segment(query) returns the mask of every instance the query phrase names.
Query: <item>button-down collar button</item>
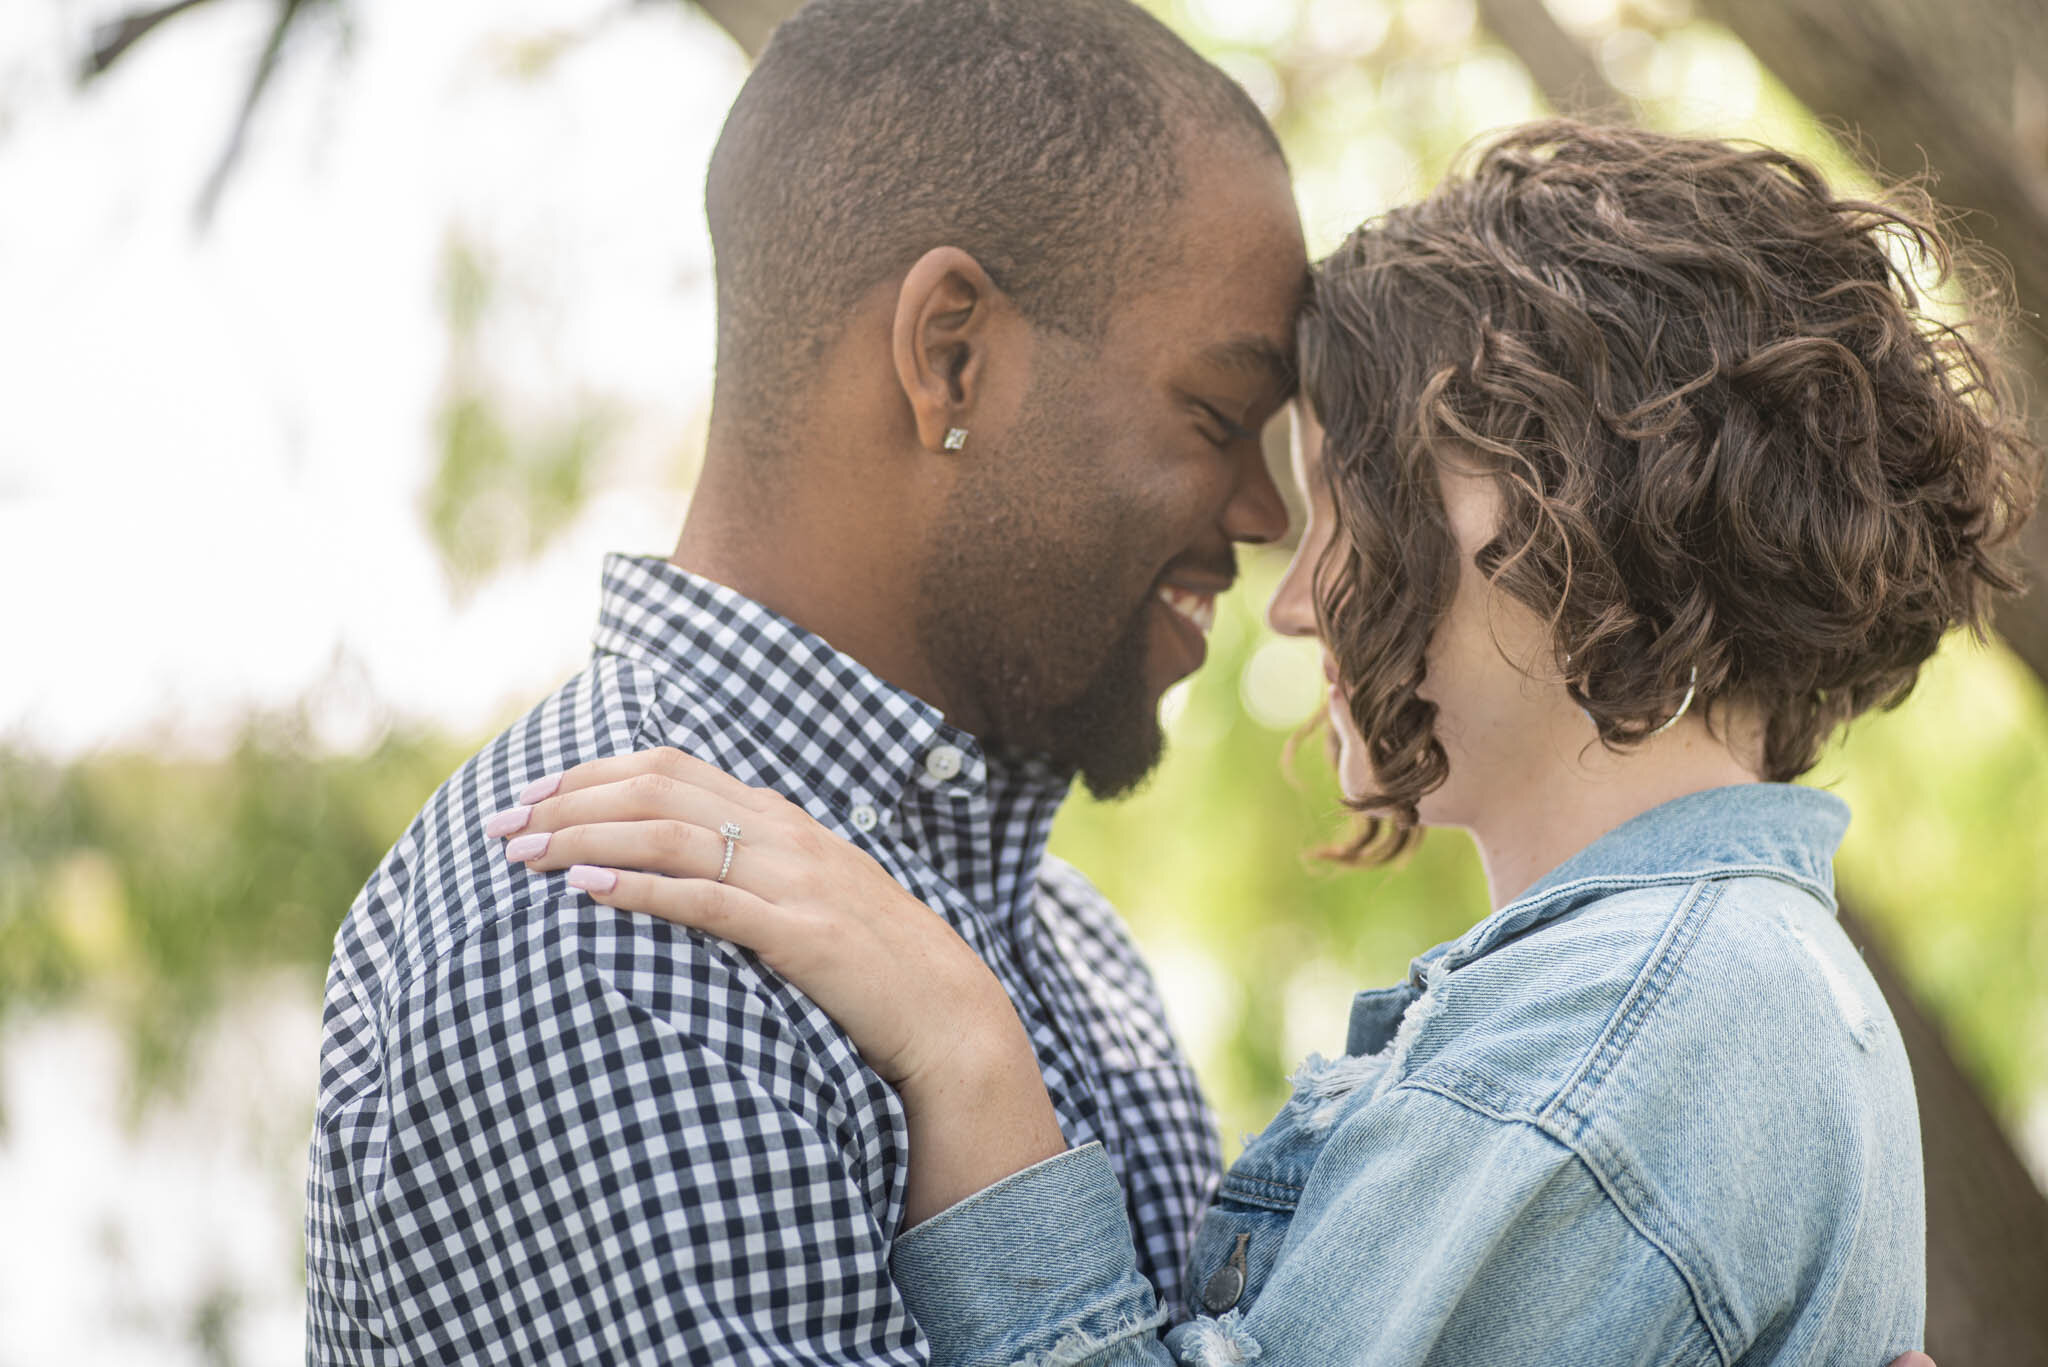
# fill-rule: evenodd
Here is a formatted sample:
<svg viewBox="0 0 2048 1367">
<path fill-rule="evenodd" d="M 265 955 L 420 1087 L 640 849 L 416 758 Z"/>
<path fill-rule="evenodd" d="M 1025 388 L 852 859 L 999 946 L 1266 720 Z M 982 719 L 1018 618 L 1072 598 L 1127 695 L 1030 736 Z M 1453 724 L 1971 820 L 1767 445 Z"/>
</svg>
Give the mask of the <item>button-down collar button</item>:
<svg viewBox="0 0 2048 1367">
<path fill-rule="evenodd" d="M 950 745 L 940 745 L 932 749 L 925 758 L 926 771 L 933 779 L 943 782 L 956 778 L 963 768 L 963 754 L 958 748 Z"/>
<path fill-rule="evenodd" d="M 856 830 L 863 833 L 871 832 L 879 823 L 879 816 L 875 808 L 870 804 L 862 803 L 853 807 L 850 813 L 850 820 Z"/>
</svg>

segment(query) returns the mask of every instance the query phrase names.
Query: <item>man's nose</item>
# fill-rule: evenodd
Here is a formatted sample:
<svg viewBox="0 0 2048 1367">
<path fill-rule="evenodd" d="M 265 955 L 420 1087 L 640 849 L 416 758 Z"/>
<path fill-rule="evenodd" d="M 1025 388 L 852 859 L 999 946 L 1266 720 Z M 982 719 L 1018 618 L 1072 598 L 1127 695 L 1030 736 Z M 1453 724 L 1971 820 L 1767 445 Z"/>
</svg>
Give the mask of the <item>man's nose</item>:
<svg viewBox="0 0 2048 1367">
<path fill-rule="evenodd" d="M 1271 475 L 1262 444 L 1249 451 L 1240 466 L 1240 474 L 1224 512 L 1222 528 L 1233 541 L 1266 545 L 1281 540 L 1289 528 L 1290 516 L 1286 503 Z"/>
</svg>

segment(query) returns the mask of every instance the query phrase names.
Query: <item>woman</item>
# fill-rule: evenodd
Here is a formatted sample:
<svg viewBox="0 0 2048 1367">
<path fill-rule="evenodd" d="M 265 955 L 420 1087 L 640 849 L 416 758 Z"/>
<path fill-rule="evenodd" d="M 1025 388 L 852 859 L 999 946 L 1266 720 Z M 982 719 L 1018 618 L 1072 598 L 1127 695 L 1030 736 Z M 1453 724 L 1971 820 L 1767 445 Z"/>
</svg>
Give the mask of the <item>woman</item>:
<svg viewBox="0 0 2048 1367">
<path fill-rule="evenodd" d="M 1342 1057 L 1305 1064 L 1291 1102 L 1230 1170 L 1191 1253 L 1192 1318 L 1169 1328 L 1132 1256 L 1123 1199 L 1098 1147 L 1067 1150 L 1013 1009 L 978 958 L 863 854 L 826 836 L 783 800 L 696 765 L 674 818 L 729 837 L 661 855 L 645 823 L 562 828 L 545 860 L 605 904 L 666 917 L 749 946 L 831 1012 L 902 1096 L 911 1123 L 911 1203 L 891 1266 L 940 1362 L 1880 1362 L 1919 1344 L 1924 1296 L 1922 1187 L 1913 1089 L 1896 1027 L 1833 915 L 1831 860 L 1848 815 L 1834 796 L 1790 785 L 1844 720 L 1902 698 L 1948 629 L 1982 626 L 1993 596 L 2016 585 L 1995 556 L 2023 515 L 2036 459 L 1968 341 L 1923 313 L 1904 257 L 1948 262 L 1924 216 L 1834 198 L 1813 170 L 1782 153 L 1554 123 L 1511 132 L 1426 200 L 1364 226 L 1321 266 L 1304 320 L 1295 468 L 1312 508 L 1300 549 L 1270 611 L 1276 630 L 1323 639 L 1340 780 L 1364 819 L 1355 855 L 1383 859 L 1428 824 L 1469 829 L 1484 860 L 1495 910 L 1459 940 L 1422 954 L 1407 982 L 1358 997 Z M 602 815 L 609 786 L 653 763 L 637 755 L 584 766 L 561 784 Z"/>
</svg>

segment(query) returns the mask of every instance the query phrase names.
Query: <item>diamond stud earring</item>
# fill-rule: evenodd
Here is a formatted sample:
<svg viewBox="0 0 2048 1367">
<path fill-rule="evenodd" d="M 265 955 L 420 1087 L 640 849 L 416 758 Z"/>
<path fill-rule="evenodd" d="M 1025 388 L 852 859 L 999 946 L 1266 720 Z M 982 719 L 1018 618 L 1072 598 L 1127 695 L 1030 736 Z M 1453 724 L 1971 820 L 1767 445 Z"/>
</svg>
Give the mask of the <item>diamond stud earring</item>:
<svg viewBox="0 0 2048 1367">
<path fill-rule="evenodd" d="M 966 444 L 969 434 L 966 428 L 952 427 L 946 431 L 943 440 L 943 447 L 946 451 L 955 452 L 962 450 Z"/>
</svg>

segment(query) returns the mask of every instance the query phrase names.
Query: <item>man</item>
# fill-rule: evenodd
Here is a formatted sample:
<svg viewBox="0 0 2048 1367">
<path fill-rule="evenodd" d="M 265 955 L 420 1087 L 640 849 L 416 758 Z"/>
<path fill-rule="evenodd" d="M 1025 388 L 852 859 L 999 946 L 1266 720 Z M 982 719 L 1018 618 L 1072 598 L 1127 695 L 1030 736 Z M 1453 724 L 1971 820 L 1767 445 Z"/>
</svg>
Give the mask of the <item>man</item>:
<svg viewBox="0 0 2048 1367">
<path fill-rule="evenodd" d="M 1102 1140 L 1125 1186 L 1146 1272 L 1172 1302 L 1194 1219 L 1219 1170 L 1212 1123 L 1123 928 L 1086 881 L 1042 854 L 1050 823 L 1074 775 L 1104 796 L 1134 787 L 1159 757 L 1158 696 L 1200 663 L 1214 599 L 1234 578 L 1233 544 L 1277 539 L 1287 524 L 1256 435 L 1291 392 L 1290 330 L 1306 262 L 1284 162 L 1270 129 L 1237 86 L 1126 0 L 817 0 L 780 29 L 733 107 L 707 178 L 719 301 L 718 371 L 705 469 L 672 560 L 610 559 L 592 665 L 477 755 L 432 798 L 350 909 L 330 973 L 308 1193 L 309 1357 L 318 1362 L 571 1361 L 918 1363 L 928 1348 L 887 1275 L 902 1210 L 906 1155 L 902 1107 L 823 1014 L 747 953 L 595 905 L 555 875 L 520 872 L 498 852 L 553 773 L 603 755 L 671 745 L 785 794 L 864 847 L 981 952 L 1017 1004 L 1069 1140 Z"/>
</svg>

